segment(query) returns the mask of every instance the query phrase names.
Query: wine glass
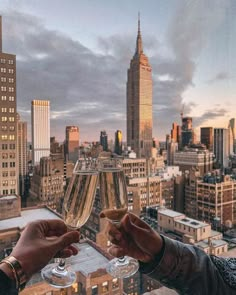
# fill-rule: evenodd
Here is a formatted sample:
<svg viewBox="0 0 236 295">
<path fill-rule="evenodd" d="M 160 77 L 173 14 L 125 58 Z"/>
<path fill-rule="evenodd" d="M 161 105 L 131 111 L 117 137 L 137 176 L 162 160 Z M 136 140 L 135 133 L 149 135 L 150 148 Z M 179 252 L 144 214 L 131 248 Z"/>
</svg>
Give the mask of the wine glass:
<svg viewBox="0 0 236 295">
<path fill-rule="evenodd" d="M 125 177 L 122 164 L 122 160 L 119 158 L 99 158 L 99 169 L 100 191 L 102 208 L 101 217 L 102 215 L 119 228 L 120 222 L 128 210 L 128 201 L 126 184 Z M 138 261 L 131 257 L 125 256 L 123 257 L 115 258 L 109 261 L 106 269 L 108 273 L 114 277 L 121 278 L 126 278 L 131 276 L 136 273 L 139 267 Z"/>
<path fill-rule="evenodd" d="M 68 228 L 72 230 L 76 230 L 85 224 L 89 217 L 91 213 L 93 206 L 97 185 L 98 178 L 97 161 L 89 158 L 89 159 L 78 160 L 73 171 L 73 173 L 64 198 L 62 209 L 62 217 L 66 224 Z M 43 279 L 47 281 L 51 285 L 58 288 L 67 287 L 71 286 L 75 282 L 76 278 L 76 273 L 70 269 L 70 267 L 65 265 L 65 259 L 60 259 L 59 264 L 55 263 L 50 264 L 43 268 L 41 272 Z"/>
</svg>

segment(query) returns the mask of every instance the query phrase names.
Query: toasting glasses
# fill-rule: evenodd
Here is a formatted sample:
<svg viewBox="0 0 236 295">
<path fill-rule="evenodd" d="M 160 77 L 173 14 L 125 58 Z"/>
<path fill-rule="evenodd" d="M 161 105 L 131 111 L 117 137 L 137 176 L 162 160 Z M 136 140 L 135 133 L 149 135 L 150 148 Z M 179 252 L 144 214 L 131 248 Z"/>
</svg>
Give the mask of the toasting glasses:
<svg viewBox="0 0 236 295">
<path fill-rule="evenodd" d="M 122 218 L 126 213 L 128 209 L 128 201 L 126 185 L 125 177 L 123 169 L 122 162 L 120 158 L 105 157 L 103 159 L 102 156 L 99 160 L 99 169 L 100 187 L 100 191 L 102 207 L 103 211 L 102 211 L 108 220 L 114 224 L 119 227 L 120 222 Z M 129 277 L 138 271 L 139 265 L 137 260 L 131 257 L 125 256 L 126 257 L 115 258 L 110 261 L 107 266 L 107 272 L 114 277 L 121 278 Z"/>
<path fill-rule="evenodd" d="M 97 161 L 94 159 L 84 159 L 82 160 L 78 160 L 75 166 L 72 177 L 68 186 L 63 203 L 62 213 L 62 217 L 65 222 L 70 229 L 76 230 L 85 224 L 89 217 L 91 213 L 94 201 L 96 190 L 98 178 Z M 60 259 L 59 264 L 55 263 L 47 265 L 41 272 L 43 278 L 51 285 L 59 288 L 72 286 L 76 279 L 76 273 L 70 269 L 71 268 L 65 265 L 65 259 Z"/>
</svg>

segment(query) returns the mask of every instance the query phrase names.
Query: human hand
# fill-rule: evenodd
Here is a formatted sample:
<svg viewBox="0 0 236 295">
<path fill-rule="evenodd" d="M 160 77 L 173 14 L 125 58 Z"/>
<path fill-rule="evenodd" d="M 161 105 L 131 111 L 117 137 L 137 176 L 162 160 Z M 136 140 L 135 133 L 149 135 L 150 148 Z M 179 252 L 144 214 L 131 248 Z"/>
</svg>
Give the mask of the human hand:
<svg viewBox="0 0 236 295">
<path fill-rule="evenodd" d="M 125 215 L 121 222 L 119 227 L 109 222 L 107 229 L 108 236 L 113 245 L 109 249 L 109 253 L 116 257 L 119 257 L 127 255 L 139 260 L 143 262 L 150 262 L 161 251 L 163 244 L 162 239 L 159 234 L 152 229 L 149 225 L 135 215 L 131 213 Z"/>
<path fill-rule="evenodd" d="M 70 244 L 74 243 L 79 242 L 80 235 L 78 231 L 68 231 L 67 227 L 63 221 L 54 219 L 56 220 L 40 220 L 33 222 L 29 223 L 23 231 L 19 240 L 18 241 L 11 254 L 13 256 L 19 261 L 28 279 L 35 273 L 43 268 L 57 253 L 60 257 L 65 258 L 78 253 L 77 248 Z"/>
</svg>

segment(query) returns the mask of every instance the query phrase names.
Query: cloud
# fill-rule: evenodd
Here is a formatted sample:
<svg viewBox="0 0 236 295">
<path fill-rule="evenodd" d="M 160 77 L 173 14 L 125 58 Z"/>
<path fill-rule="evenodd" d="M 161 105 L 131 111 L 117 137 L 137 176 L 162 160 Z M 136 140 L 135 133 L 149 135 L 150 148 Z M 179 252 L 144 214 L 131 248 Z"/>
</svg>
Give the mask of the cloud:
<svg viewBox="0 0 236 295">
<path fill-rule="evenodd" d="M 220 81 L 229 80 L 231 78 L 229 74 L 230 73 L 224 72 L 220 72 L 216 74 L 212 79 L 208 80 L 209 85 L 210 84 L 215 83 Z"/>
<path fill-rule="evenodd" d="M 195 123 L 195 127 L 198 127 L 202 125 L 206 122 L 212 121 L 216 119 L 221 117 L 225 117 L 229 112 L 227 109 L 223 108 L 217 108 L 216 106 L 216 108 L 209 110 L 205 111 L 202 115 L 194 118 L 193 119 Z"/>
<path fill-rule="evenodd" d="M 101 36 L 97 40 L 98 49 L 97 53 L 83 45 L 79 40 L 75 40 L 59 31 L 47 29 L 41 19 L 29 14 L 14 10 L 4 12 L 3 41 L 3 50 L 17 55 L 17 100 L 18 110 L 23 120 L 27 120 L 30 125 L 30 113 L 31 101 L 36 98 L 41 99 L 49 99 L 51 103 L 51 135 L 60 140 L 64 140 L 65 125 L 79 125 L 82 140 L 99 140 L 100 131 L 104 129 L 108 132 L 110 138 L 114 138 L 114 134 L 117 129 L 121 129 L 126 135 L 126 92 L 127 70 L 135 49 L 135 43 L 136 33 L 132 36 L 123 32 L 106 38 Z M 201 53 L 209 36 L 220 24 L 224 18 L 228 1 L 209 1 L 207 9 L 205 0 L 196 1 L 181 1 L 168 26 L 166 40 L 169 52 L 168 56 L 158 54 L 161 44 L 156 36 L 143 32 L 144 51 L 148 56 L 153 69 L 153 120 L 154 130 L 153 134 L 161 138 L 170 130 L 172 122 L 180 120 L 180 112 L 183 101 L 183 94 L 190 87 L 194 87 L 194 77 L 197 67 L 195 60 Z M 191 112 L 194 106 L 190 103 L 185 103 L 185 113 Z"/>
</svg>

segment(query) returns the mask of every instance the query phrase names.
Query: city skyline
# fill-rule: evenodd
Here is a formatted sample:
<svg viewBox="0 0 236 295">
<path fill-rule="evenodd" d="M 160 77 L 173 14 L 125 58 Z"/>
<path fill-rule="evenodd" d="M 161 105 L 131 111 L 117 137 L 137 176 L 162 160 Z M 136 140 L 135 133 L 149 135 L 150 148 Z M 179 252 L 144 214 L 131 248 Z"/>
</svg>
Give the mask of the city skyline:
<svg viewBox="0 0 236 295">
<path fill-rule="evenodd" d="M 51 106 L 51 135 L 62 141 L 66 125 L 78 125 L 81 132 L 81 141 L 90 140 L 99 140 L 100 131 L 106 129 L 109 139 L 114 139 L 115 130 L 120 129 L 126 141 L 126 81 L 129 62 L 134 53 L 137 26 L 138 10 L 141 14 L 141 27 L 144 50 L 153 68 L 153 136 L 161 140 L 169 133 L 173 122 L 180 123 L 180 113 L 184 104 L 184 115 L 192 116 L 194 129 L 202 126 L 227 127 L 229 119 L 235 116 L 235 101 L 236 91 L 233 87 L 236 77 L 236 59 L 232 57 L 236 49 L 236 21 L 233 17 L 236 11 L 236 6 L 232 0 L 184 1 L 149 1 L 147 6 L 146 1 L 98 1 L 71 1 L 70 6 L 64 1 L 41 1 L 37 4 L 33 1 L 8 1 L 2 0 L 0 5 L 3 25 L 3 52 L 16 53 L 17 65 L 17 96 L 18 110 L 22 119 L 30 124 L 30 102 L 34 99 L 49 99 Z"/>
</svg>

